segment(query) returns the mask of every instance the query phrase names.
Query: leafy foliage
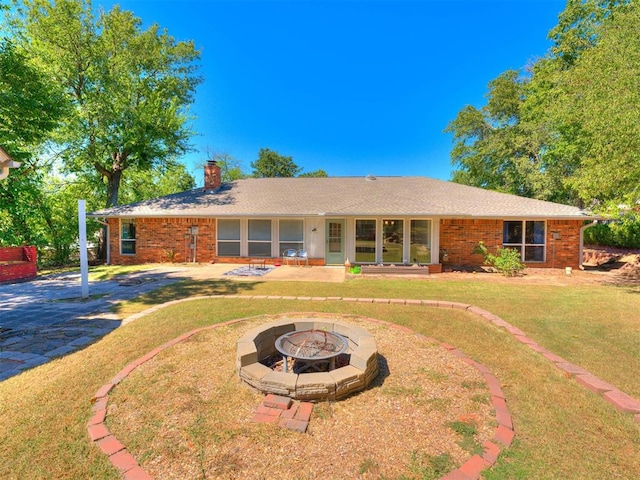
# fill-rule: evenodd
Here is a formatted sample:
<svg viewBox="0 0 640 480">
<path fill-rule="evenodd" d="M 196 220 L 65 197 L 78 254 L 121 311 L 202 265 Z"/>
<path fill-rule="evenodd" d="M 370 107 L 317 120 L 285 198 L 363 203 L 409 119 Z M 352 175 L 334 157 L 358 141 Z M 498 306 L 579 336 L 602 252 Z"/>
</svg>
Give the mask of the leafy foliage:
<svg viewBox="0 0 640 480">
<path fill-rule="evenodd" d="M 89 0 L 59 0 L 53 4 L 47 0 L 25 0 L 13 20 L 22 49 L 64 88 L 73 109 L 54 139 L 62 150 L 66 170 L 95 179 L 95 171 L 106 181 L 105 206 L 117 205 L 122 173 L 128 169 L 148 170 L 163 165 L 170 159 L 187 151 L 191 132 L 188 126 L 187 108 L 193 100 L 193 93 L 200 79 L 195 73 L 199 55 L 192 42 L 177 42 L 155 24 L 143 31 L 140 19 L 116 6 L 109 12 L 101 11 L 96 19 Z"/>
<path fill-rule="evenodd" d="M 38 246 L 40 260 L 53 264 L 66 263 L 77 248 L 77 199 L 86 198 L 88 211 L 126 201 L 131 202 L 193 188 L 194 180 L 175 159 L 187 150 L 190 136 L 188 109 L 200 79 L 196 74 L 199 55 L 192 42 L 177 42 L 156 24 L 143 31 L 140 19 L 118 7 L 95 16 L 89 0 L 15 0 L 13 9 L 2 8 L 1 33 L 12 40 L 0 40 L 0 144 L 23 166 L 0 184 L 0 242 L 4 245 L 29 243 Z M 90 240 L 100 225 L 88 221 L 88 235 Z"/>
<path fill-rule="evenodd" d="M 584 235 L 584 243 L 591 245 L 599 245 L 626 248 L 640 248 L 640 212 L 634 211 L 622 213 L 614 220 L 604 223 L 600 223 L 585 230 Z"/>
<path fill-rule="evenodd" d="M 525 265 L 521 262 L 521 253 L 516 249 L 499 247 L 497 250 L 496 255 L 490 254 L 483 241 L 480 241 L 478 245 L 474 249 L 474 253 L 478 253 L 484 255 L 484 264 L 493 266 L 497 271 L 507 276 L 514 276 L 525 269 Z"/>
<path fill-rule="evenodd" d="M 34 146 L 46 139 L 48 134 L 56 127 L 65 111 L 65 100 L 59 88 L 39 69 L 29 63 L 27 58 L 16 49 L 15 45 L 5 39 L 0 41 L 0 144 L 16 159 L 22 160 L 30 157 L 27 150 L 29 146 Z"/>
<path fill-rule="evenodd" d="M 291 156 L 280 155 L 279 153 L 268 148 L 262 148 L 259 152 L 257 161 L 250 163 L 253 170 L 253 176 L 258 178 L 277 177 L 295 177 L 302 169 L 295 164 Z"/>
<path fill-rule="evenodd" d="M 328 176 L 327 172 L 323 169 L 319 169 L 314 171 L 309 172 L 305 172 L 298 175 L 298 177 L 309 177 L 320 178 L 324 178 L 328 177 Z"/>
<path fill-rule="evenodd" d="M 453 175 L 454 181 L 529 197 L 588 207 L 604 213 L 609 204 L 636 204 L 640 197 L 640 110 L 640 36 L 637 26 L 640 22 L 640 3 L 612 0 L 569 0 L 550 36 L 555 43 L 548 54 L 520 71 L 506 71 L 488 84 L 487 105 L 480 108 L 465 106 L 445 130 L 453 136 L 452 163 L 456 168 Z"/>
<path fill-rule="evenodd" d="M 217 152 L 211 157 L 218 165 L 221 169 L 221 178 L 223 182 L 231 182 L 250 176 L 242 170 L 242 167 L 240 161 L 228 154 L 223 152 Z"/>
</svg>

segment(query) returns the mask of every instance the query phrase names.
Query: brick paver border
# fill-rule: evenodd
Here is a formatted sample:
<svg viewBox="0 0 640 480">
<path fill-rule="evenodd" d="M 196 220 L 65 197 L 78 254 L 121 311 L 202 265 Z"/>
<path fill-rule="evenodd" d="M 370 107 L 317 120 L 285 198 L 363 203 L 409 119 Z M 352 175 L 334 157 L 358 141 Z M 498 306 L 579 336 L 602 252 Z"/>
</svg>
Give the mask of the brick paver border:
<svg viewBox="0 0 640 480">
<path fill-rule="evenodd" d="M 640 401 L 630 396 L 578 366 L 573 364 L 554 354 L 527 337 L 525 333 L 494 314 L 473 305 L 456 302 L 412 299 L 350 298 L 333 297 L 314 297 L 313 300 L 339 301 L 367 303 L 416 305 L 433 307 L 458 309 L 470 312 L 509 332 L 514 338 L 544 357 L 565 373 L 567 377 L 573 378 L 586 388 L 598 394 L 620 411 L 635 414 L 634 420 L 640 425 Z M 121 472 L 125 480 L 148 480 L 153 478 L 137 462 L 122 443 L 110 433 L 105 424 L 109 392 L 135 369 L 164 350 L 202 331 L 218 328 L 249 319 L 241 318 L 193 330 L 167 342 L 127 365 L 107 383 L 102 386 L 91 399 L 93 415 L 87 425 L 89 437 L 109 458 L 110 462 Z M 482 470 L 494 466 L 500 453 L 500 446 L 510 447 L 515 435 L 512 418 L 507 406 L 507 400 L 496 377 L 483 365 L 469 358 L 455 347 L 417 333 L 406 327 L 389 322 L 363 317 L 358 317 L 409 333 L 438 344 L 482 373 L 490 391 L 492 404 L 496 413 L 497 426 L 493 438 L 483 444 L 483 455 L 475 454 L 460 467 L 444 476 L 440 480 L 479 480 Z M 208 299 L 312 300 L 312 297 L 248 295 L 220 295 L 191 297 L 168 302 L 150 308 L 126 318 L 122 326 L 166 307 L 188 301 Z M 279 419 L 285 427 L 304 432 L 307 426 L 303 421 L 286 425 L 285 419 Z M 274 408 L 271 404 L 272 398 L 267 397 L 260 406 Z"/>
</svg>

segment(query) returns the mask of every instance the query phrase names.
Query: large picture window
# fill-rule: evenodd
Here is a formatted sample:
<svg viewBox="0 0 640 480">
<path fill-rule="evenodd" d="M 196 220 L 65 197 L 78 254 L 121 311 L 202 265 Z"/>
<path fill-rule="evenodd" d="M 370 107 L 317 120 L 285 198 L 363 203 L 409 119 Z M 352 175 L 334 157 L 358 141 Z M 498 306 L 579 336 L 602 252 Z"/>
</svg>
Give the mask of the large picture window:
<svg viewBox="0 0 640 480">
<path fill-rule="evenodd" d="M 250 219 L 248 222 L 248 256 L 271 257 L 271 220 L 255 219 Z"/>
<path fill-rule="evenodd" d="M 136 253 L 136 230 L 135 221 L 132 219 L 121 219 L 121 233 L 120 237 L 121 241 L 121 254 L 126 255 L 132 255 Z"/>
<path fill-rule="evenodd" d="M 410 259 L 412 263 L 425 264 L 431 263 L 431 220 L 411 220 L 411 230 L 410 234 L 411 238 L 410 251 Z"/>
<path fill-rule="evenodd" d="M 521 259 L 526 262 L 544 262 L 545 254 L 545 250 L 546 226 L 544 221 L 505 221 L 503 225 L 503 247 L 517 249 L 521 254 Z"/>
<path fill-rule="evenodd" d="M 293 249 L 298 250 L 303 249 L 304 225 L 303 220 L 299 219 L 285 219 L 279 221 L 279 249 L 281 253 L 288 249 Z"/>
<path fill-rule="evenodd" d="M 218 240 L 217 252 L 218 256 L 227 257 L 240 257 L 240 219 L 219 219 L 217 223 L 217 242 Z"/>
<path fill-rule="evenodd" d="M 356 224 L 355 261 L 359 263 L 376 263 L 376 220 L 356 220 Z"/>
</svg>

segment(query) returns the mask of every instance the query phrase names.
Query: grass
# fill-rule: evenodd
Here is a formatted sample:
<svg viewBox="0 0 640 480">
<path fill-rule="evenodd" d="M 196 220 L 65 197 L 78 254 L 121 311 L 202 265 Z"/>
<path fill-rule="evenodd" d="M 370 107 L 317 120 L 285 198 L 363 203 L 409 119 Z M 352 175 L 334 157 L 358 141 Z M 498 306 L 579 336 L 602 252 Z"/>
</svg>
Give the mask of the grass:
<svg viewBox="0 0 640 480">
<path fill-rule="evenodd" d="M 481 445 L 474 439 L 477 434 L 477 430 L 474 424 L 461 421 L 454 421 L 449 426 L 462 437 L 459 443 L 460 447 L 467 451 L 472 455 L 477 454 L 481 455 L 483 450 Z"/>
<path fill-rule="evenodd" d="M 90 396 L 125 365 L 168 340 L 194 328 L 239 317 L 294 311 L 310 311 L 352 313 L 394 322 L 456 346 L 472 358 L 486 365 L 499 378 L 508 400 L 517 434 L 515 443 L 501 455 L 496 465 L 482 475 L 486 479 L 640 479 L 640 428 L 631 415 L 620 413 L 600 398 L 564 376 L 545 359 L 513 339 L 509 334 L 466 312 L 415 306 L 316 301 L 217 299 L 188 302 L 162 309 L 115 331 L 80 352 L 53 361 L 0 383 L 0 477 L 10 479 L 54 478 L 58 479 L 121 478 L 100 452 L 87 440 L 86 423 L 91 415 Z M 591 285 L 566 287 L 491 282 L 378 280 L 356 278 L 342 284 L 226 281 L 181 282 L 117 306 L 116 312 L 123 317 L 164 301 L 186 296 L 226 294 L 409 298 L 439 299 L 473 304 L 499 315 L 545 347 L 573 363 L 578 364 L 636 398 L 640 398 L 640 327 L 640 292 L 633 288 Z M 199 422 L 195 422 L 191 433 L 196 445 L 203 440 Z M 434 469 L 429 459 L 417 458 L 412 468 Z M 145 442 L 145 432 L 139 432 L 139 442 Z M 360 467 L 373 470 L 373 462 Z"/>
</svg>

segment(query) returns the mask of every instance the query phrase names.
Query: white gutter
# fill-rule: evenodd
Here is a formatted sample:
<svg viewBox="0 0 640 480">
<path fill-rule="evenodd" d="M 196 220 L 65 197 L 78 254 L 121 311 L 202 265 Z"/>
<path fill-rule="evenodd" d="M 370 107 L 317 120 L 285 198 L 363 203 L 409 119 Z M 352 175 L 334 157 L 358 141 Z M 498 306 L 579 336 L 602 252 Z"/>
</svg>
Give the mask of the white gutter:
<svg viewBox="0 0 640 480">
<path fill-rule="evenodd" d="M 583 261 L 584 235 L 584 231 L 588 228 L 595 226 L 598 222 L 598 220 L 593 220 L 593 222 L 589 224 L 583 225 L 580 229 L 579 252 L 579 266 L 580 270 L 584 270 Z"/>
</svg>

